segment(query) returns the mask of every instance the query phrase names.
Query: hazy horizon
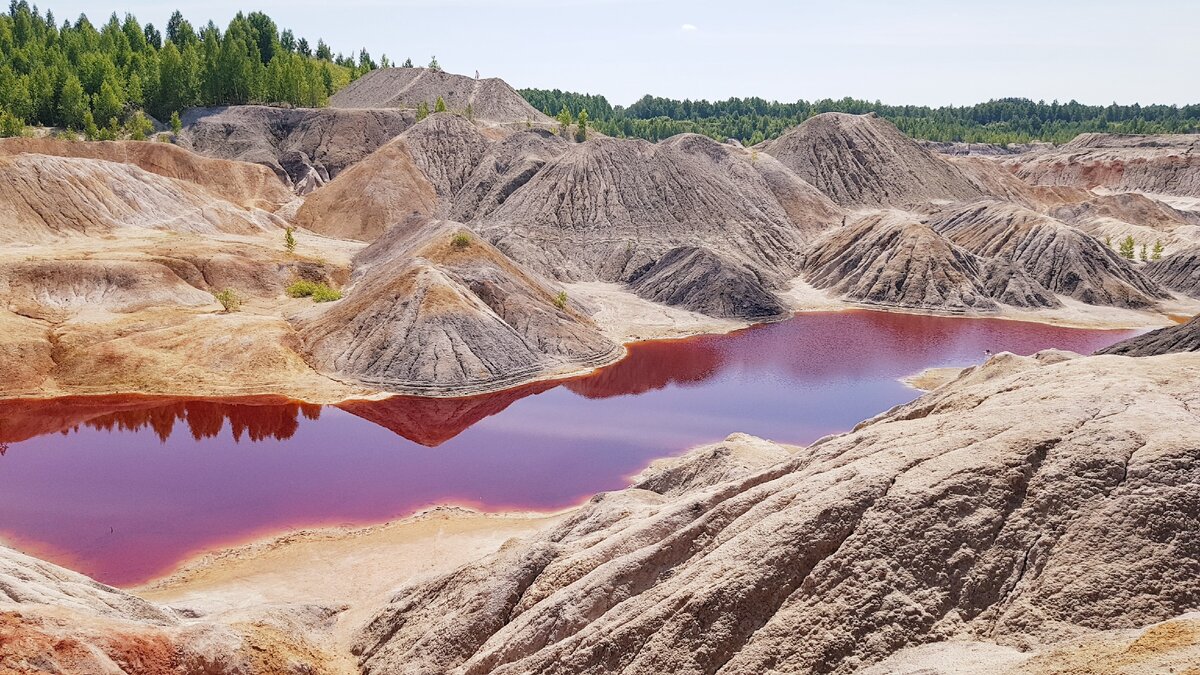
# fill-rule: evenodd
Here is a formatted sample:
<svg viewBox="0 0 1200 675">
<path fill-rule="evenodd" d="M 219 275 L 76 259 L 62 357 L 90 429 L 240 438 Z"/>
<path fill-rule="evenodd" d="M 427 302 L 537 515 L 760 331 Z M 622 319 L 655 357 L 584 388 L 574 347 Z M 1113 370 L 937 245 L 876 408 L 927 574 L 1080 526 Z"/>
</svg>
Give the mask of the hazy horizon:
<svg viewBox="0 0 1200 675">
<path fill-rule="evenodd" d="M 1183 98 L 1200 91 L 1200 74 L 1191 67 L 1200 60 L 1200 44 L 1188 22 L 1168 19 L 1187 15 L 1183 0 L 1148 0 L 1133 14 L 1113 0 L 1064 0 L 1052 6 L 1030 0 L 1013 0 L 999 13 L 994 6 L 968 6 L 948 0 L 917 0 L 905 6 L 880 0 L 858 0 L 834 6 L 812 2 L 780 3 L 752 0 L 739 4 L 733 17 L 724 3 L 614 0 L 508 0 L 349 0 L 340 3 L 263 1 L 244 4 L 236 1 L 156 3 L 140 0 L 119 5 L 88 1 L 38 3 L 40 11 L 52 10 L 58 23 L 85 13 L 94 24 L 127 12 L 162 29 L 176 7 L 198 28 L 210 19 L 223 29 L 238 11 L 263 11 L 300 37 L 325 40 L 335 52 L 351 53 L 365 47 L 377 61 L 384 54 L 397 63 L 407 58 L 422 66 L 435 54 L 446 71 L 502 78 L 515 87 L 558 89 L 604 95 L 614 105 L 628 105 L 644 95 L 711 100 L 752 96 L 784 101 L 850 97 L 899 105 L 967 105 L 1010 96 L 1061 102 L 1182 105 L 1200 102 Z"/>
</svg>

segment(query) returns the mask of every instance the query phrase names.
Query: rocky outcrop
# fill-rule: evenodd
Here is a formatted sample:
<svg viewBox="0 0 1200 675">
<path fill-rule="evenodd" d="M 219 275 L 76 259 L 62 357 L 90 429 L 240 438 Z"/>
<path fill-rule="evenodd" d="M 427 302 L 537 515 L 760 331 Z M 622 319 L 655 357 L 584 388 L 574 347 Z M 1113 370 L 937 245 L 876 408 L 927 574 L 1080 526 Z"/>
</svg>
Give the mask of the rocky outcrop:
<svg viewBox="0 0 1200 675">
<path fill-rule="evenodd" d="M 330 181 L 343 171 L 379 148 L 413 124 L 415 117 L 412 111 L 386 110 L 290 109 L 261 106 L 234 106 L 190 109 L 183 117 L 184 129 L 175 142 L 205 156 L 261 164 L 269 168 L 289 187 L 299 194 L 306 194 Z"/>
<path fill-rule="evenodd" d="M 1142 357 L 1182 352 L 1193 352 L 1200 351 L 1200 315 L 1185 323 L 1160 329 L 1128 339 L 1097 352 L 1099 354 L 1107 354 Z"/>
<path fill-rule="evenodd" d="M 691 143 L 652 144 L 644 141 L 602 138 L 575 145 L 549 162 L 493 211 L 475 222 L 481 233 L 514 259 L 541 272 L 565 280 L 626 281 L 674 247 L 702 245 L 775 280 L 792 275 L 806 239 L 805 228 L 797 226 L 767 186 L 750 172 L 735 180 L 728 168 L 718 168 L 708 156 L 696 156 Z M 748 153 L 741 161 L 748 165 L 752 160 Z M 757 183 L 758 189 L 747 190 L 747 186 Z"/>
<path fill-rule="evenodd" d="M 0 241 L 26 244 L 47 242 L 75 235 L 104 236 L 124 227 L 204 234 L 254 234 L 282 227 L 284 222 L 264 211 L 244 209 L 216 198 L 212 193 L 196 184 L 151 173 L 133 165 L 99 160 L 31 154 L 19 154 L 0 158 Z"/>
<path fill-rule="evenodd" d="M 248 209 L 257 208 L 274 212 L 294 197 L 271 171 L 259 165 L 208 158 L 167 143 L 120 141 L 83 142 L 58 140 L 47 137 L 34 138 L 0 138 L 0 156 L 24 153 L 102 160 L 133 165 L 150 173 L 199 185 L 218 198 Z"/>
<path fill-rule="evenodd" d="M 1200 245 L 1198 245 L 1149 263 L 1142 268 L 1146 276 L 1164 287 L 1200 299 Z"/>
<path fill-rule="evenodd" d="M 308 312 L 294 320 L 314 367 L 333 376 L 389 391 L 439 395 L 476 393 L 512 386 L 529 380 L 586 369 L 614 360 L 622 350 L 604 337 L 582 309 L 545 280 L 522 269 L 459 223 L 413 219 L 396 226 L 355 258 L 355 279 L 345 299 Z"/>
<path fill-rule="evenodd" d="M 959 200 L 980 198 L 981 189 L 951 163 L 905 136 L 889 122 L 872 114 L 860 115 L 825 113 L 811 118 L 779 137 L 760 146 L 763 151 L 777 159 L 841 206 L 909 206 L 935 200 Z"/>
<path fill-rule="evenodd" d="M 949 207 L 933 215 L 929 221 L 933 229 L 958 245 L 980 256 L 1008 261 L 1051 292 L 1068 296 L 1089 304 L 1141 309 L 1150 307 L 1167 296 L 1161 288 L 1096 239 L 1065 224 L 1010 203 L 985 201 Z"/>
<path fill-rule="evenodd" d="M 558 525 L 456 571 L 403 586 L 364 629 L 355 648 L 365 673 L 851 673 L 909 646 L 949 640 L 984 640 L 1024 650 L 1172 618 L 1200 603 L 1200 469 L 1195 449 L 1200 443 L 1200 360 L 1186 353 L 1149 359 L 1083 358 L 1048 351 L 1035 358 L 1000 355 L 936 391 L 771 465 L 724 463 L 717 483 L 675 462 L 661 478 L 642 476 L 643 487 L 599 495 Z M 693 483 L 694 487 L 675 495 L 672 485 Z M 711 453 L 703 450 L 692 457 L 701 465 Z"/>
<path fill-rule="evenodd" d="M 371 71 L 338 92 L 329 100 L 333 108 L 416 109 L 422 101 L 433 111 L 437 99 L 441 97 L 450 111 L 464 113 L 469 106 L 474 117 L 481 120 L 504 123 L 532 123 L 549 124 L 553 121 L 528 103 L 510 85 L 498 78 L 475 79 L 465 76 L 424 68 L 384 68 Z"/>
<path fill-rule="evenodd" d="M 645 299 L 717 317 L 742 319 L 752 321 L 777 320 L 789 316 L 786 307 L 761 281 L 754 273 L 743 266 L 705 248 L 679 247 L 667 252 L 646 270 L 635 275 L 630 282 L 630 290 Z"/>
<path fill-rule="evenodd" d="M 454 198 L 450 213 L 452 219 L 463 222 L 486 217 L 494 211 L 527 182 L 549 161 L 556 158 L 566 151 L 570 144 L 559 135 L 539 128 L 513 133 L 501 141 L 492 144 Z"/>
<path fill-rule="evenodd" d="M 1089 189 L 1101 187 L 1120 192 L 1141 192 L 1179 196 L 1200 197 L 1200 142 L 1195 135 L 1168 135 L 1146 136 L 1086 133 L 1052 151 L 1037 153 L 1008 160 L 1018 176 L 1036 185 L 1073 186 Z"/>
<path fill-rule="evenodd" d="M 887 212 L 867 217 L 830 233 L 808 253 L 804 265 L 806 279 L 816 287 L 833 291 L 852 301 L 867 304 L 951 312 L 997 310 L 996 299 L 1025 308 L 1052 307 L 1058 304 L 1054 296 L 1018 270 L 982 259 L 945 239 L 927 225 L 917 222 L 912 215 L 896 212 Z"/>
</svg>

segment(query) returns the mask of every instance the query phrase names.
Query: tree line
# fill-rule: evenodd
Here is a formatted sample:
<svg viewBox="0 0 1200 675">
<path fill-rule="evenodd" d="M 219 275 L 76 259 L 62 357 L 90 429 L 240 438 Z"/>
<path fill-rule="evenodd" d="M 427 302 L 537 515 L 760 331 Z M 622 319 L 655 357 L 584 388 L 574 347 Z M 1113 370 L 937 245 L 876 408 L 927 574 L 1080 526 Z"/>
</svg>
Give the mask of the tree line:
<svg viewBox="0 0 1200 675">
<path fill-rule="evenodd" d="M 1066 142 L 1083 132 L 1140 133 L 1200 133 L 1200 106 L 1124 105 L 1093 106 L 1071 101 L 1066 103 L 1007 98 L 969 106 L 898 106 L 849 98 L 784 103 L 757 98 L 732 98 L 720 101 L 667 99 L 647 95 L 627 108 L 611 105 L 603 96 L 541 89 L 524 89 L 520 92 L 528 102 L 552 116 L 564 106 L 574 115 L 585 108 L 594 120 L 593 127 L 608 135 L 640 138 L 655 141 L 683 132 L 699 133 L 721 140 L 734 138 L 749 145 L 780 136 L 784 131 L 819 113 L 836 112 L 859 114 L 873 112 L 890 121 L 909 136 L 933 141 L 997 143 Z"/>
<path fill-rule="evenodd" d="M 211 21 L 197 29 L 176 10 L 162 32 L 152 24 L 141 25 L 132 14 L 120 19 L 115 13 L 98 28 L 85 16 L 58 24 L 50 10 L 43 14 L 24 0 L 12 0 L 8 14 L 0 14 L 0 128 L 22 128 L 24 124 L 65 127 L 78 131 L 126 123 L 143 111 L 162 121 L 192 106 L 264 103 L 314 107 L 324 105 L 335 91 L 378 65 L 364 49 L 355 56 L 335 55 L 321 39 L 314 46 L 289 30 L 280 30 L 272 19 L 259 11 L 235 16 L 223 32 Z"/>
</svg>

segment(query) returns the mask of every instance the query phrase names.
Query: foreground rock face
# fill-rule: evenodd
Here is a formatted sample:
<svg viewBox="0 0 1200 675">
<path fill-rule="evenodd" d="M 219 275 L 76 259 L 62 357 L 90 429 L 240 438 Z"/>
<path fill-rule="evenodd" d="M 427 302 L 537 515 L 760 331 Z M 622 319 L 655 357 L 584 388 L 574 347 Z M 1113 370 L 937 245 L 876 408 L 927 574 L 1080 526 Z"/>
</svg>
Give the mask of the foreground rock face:
<svg viewBox="0 0 1200 675">
<path fill-rule="evenodd" d="M 1096 353 L 1139 357 L 1154 356 L 1172 353 L 1200 351 L 1200 315 L 1186 323 L 1157 330 L 1125 340 L 1102 350 Z"/>
<path fill-rule="evenodd" d="M 519 93 L 500 78 L 476 79 L 443 71 L 424 68 L 385 68 L 371 71 L 338 92 L 330 99 L 330 106 L 337 108 L 361 108 L 416 109 L 422 101 L 433 111 L 437 99 L 441 97 L 450 111 L 464 113 L 469 105 L 475 119 L 504 123 L 530 123 L 549 124 L 554 122 L 523 99 Z"/>
<path fill-rule="evenodd" d="M 184 147 L 207 156 L 260 164 L 269 168 L 289 187 L 299 194 L 306 194 L 330 181 L 345 169 L 361 160 L 399 134 L 415 121 L 413 111 L 387 110 L 289 109 L 260 106 L 234 106 L 230 107 L 191 109 L 183 116 L 184 129 L 177 142 Z"/>
<path fill-rule="evenodd" d="M 398 225 L 355 258 L 355 279 L 346 299 L 307 313 L 295 321 L 314 366 L 325 372 L 383 389 L 408 393 L 467 394 L 510 386 L 530 379 L 586 369 L 615 360 L 621 353 L 620 347 L 606 339 L 584 311 L 545 280 L 522 269 L 459 223 L 416 218 Z"/>
<path fill-rule="evenodd" d="M 1043 287 L 1055 293 L 1075 298 L 1085 303 L 1130 308 L 1146 308 L 1168 296 L 1164 291 L 1114 252 L 1089 235 L 1052 219 L 1010 203 L 986 201 L 971 204 L 948 207 L 930 218 L 932 227 L 955 243 L 980 256 L 1007 261 L 1025 272 Z"/>
<path fill-rule="evenodd" d="M 906 206 L 938 199 L 956 200 L 975 199 L 983 195 L 981 189 L 951 163 L 903 135 L 889 122 L 874 115 L 852 115 L 840 113 L 825 113 L 811 118 L 778 138 L 763 144 L 762 150 L 778 160 L 839 204 L 845 206 Z"/>
<path fill-rule="evenodd" d="M 778 464 L 725 461 L 712 479 L 674 464 L 664 467 L 691 488 L 675 496 L 668 481 L 642 476 L 645 488 L 599 495 L 557 527 L 455 572 L 404 587 L 365 629 L 356 647 L 366 673 L 762 673 L 851 673 L 905 647 L 956 637 L 1030 649 L 1103 630 L 1139 626 L 1177 616 L 1200 603 L 1200 389 L 1200 359 L 1188 354 L 1134 360 L 1116 357 L 1076 358 L 1050 352 L 1035 359 L 1002 355 L 931 394 L 859 426 L 853 433 L 823 440 Z"/>
<path fill-rule="evenodd" d="M 1141 192 L 1182 196 L 1200 197 L 1200 141 L 1193 135 L 1136 136 L 1092 133 L 1084 134 L 1056 149 L 1010 160 L 1010 164 L 1018 175 L 1033 184 L 1074 186 L 1089 189 L 1099 187 L 1126 192 Z"/>
</svg>

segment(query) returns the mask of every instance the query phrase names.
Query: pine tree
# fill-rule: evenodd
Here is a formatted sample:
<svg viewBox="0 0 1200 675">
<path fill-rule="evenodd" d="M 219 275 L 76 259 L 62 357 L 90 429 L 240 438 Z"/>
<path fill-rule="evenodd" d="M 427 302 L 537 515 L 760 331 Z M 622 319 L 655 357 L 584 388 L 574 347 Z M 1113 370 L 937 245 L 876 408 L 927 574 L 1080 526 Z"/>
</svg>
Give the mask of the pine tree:
<svg viewBox="0 0 1200 675">
<path fill-rule="evenodd" d="M 65 81 L 60 95 L 59 112 L 59 118 L 68 129 L 83 130 L 85 126 L 85 114 L 90 112 L 86 96 L 79 78 L 70 73 Z"/>
<path fill-rule="evenodd" d="M 577 117 L 577 122 L 576 141 L 581 142 L 586 141 L 587 137 L 587 130 L 588 114 L 586 109 L 581 109 Z"/>
<path fill-rule="evenodd" d="M 1140 255 L 1140 260 L 1145 263 L 1148 259 L 1148 255 L 1147 246 L 1144 242 L 1141 246 Z"/>
<path fill-rule="evenodd" d="M 446 112 L 447 108 L 444 99 L 439 95 L 435 103 L 434 113 Z"/>
<path fill-rule="evenodd" d="M 424 100 L 418 104 L 416 115 L 416 121 L 421 121 L 428 117 L 429 113 L 429 109 L 427 104 Z"/>
<path fill-rule="evenodd" d="M 412 61 L 411 58 L 406 58 L 406 59 L 401 66 L 403 68 L 413 68 L 414 66 Z"/>
<path fill-rule="evenodd" d="M 6 111 L 0 111 L 0 137 L 6 138 L 9 137 L 18 137 L 24 135 L 25 124 L 20 118 Z"/>
<path fill-rule="evenodd" d="M 435 56 L 432 56 L 427 68 L 432 71 L 439 72 L 442 70 Z"/>
<path fill-rule="evenodd" d="M 99 91 L 93 98 L 93 107 L 96 117 L 101 119 L 118 120 L 123 117 L 124 109 L 124 102 L 118 91 L 118 86 L 112 79 L 106 79 L 102 84 Z"/>
<path fill-rule="evenodd" d="M 1135 256 L 1135 249 L 1136 243 L 1132 236 L 1128 236 L 1120 242 L 1120 255 L 1129 260 L 1133 260 Z"/>
<path fill-rule="evenodd" d="M 170 125 L 173 133 L 177 135 L 182 132 L 182 123 L 178 111 L 172 111 L 170 119 Z"/>
<path fill-rule="evenodd" d="M 99 140 L 100 135 L 100 131 L 96 124 L 92 113 L 90 110 L 86 110 L 84 114 L 83 130 L 86 140 L 92 141 Z"/>
<path fill-rule="evenodd" d="M 1161 240 L 1156 240 L 1152 252 L 1152 260 L 1159 260 L 1163 257 L 1164 247 Z"/>
<path fill-rule="evenodd" d="M 572 117 L 570 112 L 565 103 L 556 118 L 560 126 L 559 132 L 561 136 L 568 138 L 569 130 L 572 123 Z"/>
<path fill-rule="evenodd" d="M 138 110 L 131 115 L 126 125 L 126 129 L 130 138 L 136 141 L 145 141 L 154 131 L 153 125 L 142 111 Z"/>
<path fill-rule="evenodd" d="M 287 227 L 285 230 L 285 248 L 290 253 L 294 253 L 296 248 L 297 243 L 294 234 L 294 227 Z"/>
</svg>

